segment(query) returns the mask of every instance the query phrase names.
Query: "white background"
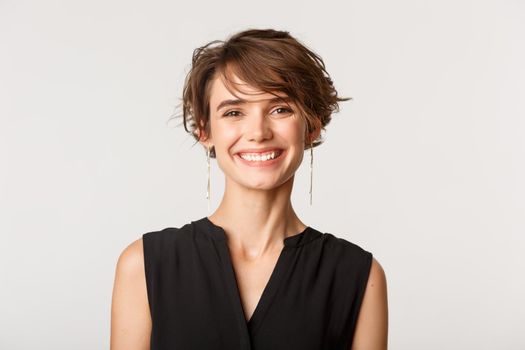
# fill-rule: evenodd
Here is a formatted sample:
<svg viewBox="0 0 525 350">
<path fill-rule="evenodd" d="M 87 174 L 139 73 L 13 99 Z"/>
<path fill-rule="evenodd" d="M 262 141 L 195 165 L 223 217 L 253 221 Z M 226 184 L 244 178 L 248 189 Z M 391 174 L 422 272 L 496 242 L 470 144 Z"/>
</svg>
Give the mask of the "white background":
<svg viewBox="0 0 525 350">
<path fill-rule="evenodd" d="M 340 94 L 355 99 L 344 103 L 323 134 L 326 142 L 314 152 L 313 207 L 308 206 L 309 151 L 296 175 L 293 205 L 305 223 L 353 242 L 372 252 L 387 272 L 390 312 L 389 349 L 525 349 L 524 327 L 525 263 L 525 163 L 525 5 L 522 1 L 408 0 L 294 2 L 276 1 L 251 2 L 151 1 L 46 1 L 0 0 L 0 349 L 100 349 L 109 348 L 110 310 L 115 264 L 123 248 L 146 232 L 180 225 L 207 215 L 205 151 L 179 125 L 180 119 L 169 121 L 181 96 L 182 85 L 194 48 L 248 27 L 284 29 L 321 54 Z M 217 206 L 223 191 L 223 175 L 212 160 L 212 208 Z"/>
</svg>

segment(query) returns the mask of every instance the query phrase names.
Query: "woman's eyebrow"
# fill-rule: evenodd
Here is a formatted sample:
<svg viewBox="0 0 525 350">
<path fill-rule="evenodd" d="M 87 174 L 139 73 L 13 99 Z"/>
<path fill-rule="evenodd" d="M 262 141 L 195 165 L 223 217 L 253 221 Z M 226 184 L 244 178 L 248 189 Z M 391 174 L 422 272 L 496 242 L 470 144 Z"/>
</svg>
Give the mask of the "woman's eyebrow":
<svg viewBox="0 0 525 350">
<path fill-rule="evenodd" d="M 222 107 L 223 108 L 227 106 L 236 106 L 250 102 L 262 101 L 260 100 L 252 101 L 248 101 L 244 99 L 227 99 L 229 100 L 224 100 L 218 104 L 217 109 L 215 110 L 219 111 Z M 287 96 L 282 96 L 284 97 L 276 97 L 268 99 L 262 99 L 264 100 L 268 100 L 269 103 L 281 102 L 288 103 L 292 102 L 291 98 Z"/>
</svg>

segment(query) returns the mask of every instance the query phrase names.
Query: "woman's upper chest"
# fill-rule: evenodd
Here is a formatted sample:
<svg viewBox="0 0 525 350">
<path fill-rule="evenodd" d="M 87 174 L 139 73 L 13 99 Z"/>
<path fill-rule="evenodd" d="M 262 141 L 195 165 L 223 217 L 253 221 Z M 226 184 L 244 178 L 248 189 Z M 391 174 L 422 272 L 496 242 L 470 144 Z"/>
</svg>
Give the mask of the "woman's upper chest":
<svg viewBox="0 0 525 350">
<path fill-rule="evenodd" d="M 247 259 L 242 251 L 229 248 L 232 266 L 234 272 L 240 300 L 242 305 L 245 318 L 249 322 L 260 300 L 263 293 L 266 288 L 279 259 L 283 246 L 279 249 L 275 249 L 269 253 L 255 259 Z"/>
</svg>

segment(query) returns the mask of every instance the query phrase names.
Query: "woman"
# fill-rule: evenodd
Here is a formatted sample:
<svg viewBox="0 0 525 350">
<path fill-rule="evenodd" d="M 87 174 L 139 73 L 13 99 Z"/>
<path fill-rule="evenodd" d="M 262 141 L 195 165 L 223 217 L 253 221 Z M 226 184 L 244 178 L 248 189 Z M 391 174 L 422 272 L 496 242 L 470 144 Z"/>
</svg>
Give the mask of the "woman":
<svg viewBox="0 0 525 350">
<path fill-rule="evenodd" d="M 206 150 L 208 171 L 210 158 L 215 158 L 225 175 L 225 192 L 219 206 L 212 215 L 195 220 L 181 227 L 146 233 L 123 251 L 117 264 L 112 303 L 111 350 L 158 349 L 329 349 L 380 350 L 387 348 L 387 297 L 385 272 L 371 253 L 348 241 L 329 233 L 324 233 L 302 222 L 292 208 L 291 195 L 295 173 L 302 161 L 304 151 L 308 150 L 313 161 L 313 148 L 321 144 L 320 132 L 330 121 L 332 112 L 338 111 L 338 102 L 346 100 L 338 96 L 321 58 L 285 31 L 251 29 L 238 33 L 225 42 L 214 41 L 194 51 L 192 66 L 185 83 L 183 95 L 183 119 L 185 127 Z"/>
</svg>

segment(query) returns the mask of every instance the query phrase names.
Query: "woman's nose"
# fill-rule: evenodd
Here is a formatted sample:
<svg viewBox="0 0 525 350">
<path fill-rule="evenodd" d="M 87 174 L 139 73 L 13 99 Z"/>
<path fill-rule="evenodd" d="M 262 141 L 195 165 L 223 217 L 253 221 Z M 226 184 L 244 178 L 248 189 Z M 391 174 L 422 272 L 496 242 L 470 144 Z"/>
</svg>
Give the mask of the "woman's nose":
<svg viewBox="0 0 525 350">
<path fill-rule="evenodd" d="M 246 133 L 248 140 L 259 141 L 272 137 L 271 123 L 267 116 L 261 111 L 255 112 L 246 119 L 247 120 Z"/>
</svg>

